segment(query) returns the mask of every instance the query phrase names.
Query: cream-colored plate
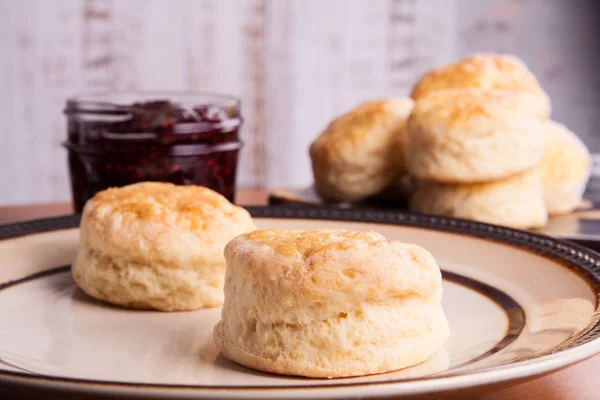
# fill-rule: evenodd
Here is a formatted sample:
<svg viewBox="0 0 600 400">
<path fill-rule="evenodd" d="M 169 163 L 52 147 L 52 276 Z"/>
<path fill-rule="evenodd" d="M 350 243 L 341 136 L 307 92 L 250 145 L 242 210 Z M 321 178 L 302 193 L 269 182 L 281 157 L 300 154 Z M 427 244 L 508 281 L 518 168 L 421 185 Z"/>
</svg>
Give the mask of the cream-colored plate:
<svg viewBox="0 0 600 400">
<path fill-rule="evenodd" d="M 212 341 L 212 329 L 219 317 L 219 308 L 179 313 L 134 311 L 113 307 L 91 299 L 77 289 L 69 273 L 69 265 L 76 253 L 78 234 L 76 216 L 0 228 L 0 385 L 10 385 L 43 394 L 46 390 L 161 398 L 204 397 L 223 398 L 340 398 L 382 396 L 400 397 L 462 389 L 532 377 L 576 362 L 600 351 L 597 305 L 599 282 L 600 257 L 582 248 L 533 234 L 463 221 L 406 214 L 361 211 L 253 208 L 259 227 L 286 229 L 328 227 L 377 231 L 390 238 L 421 245 L 433 253 L 444 272 L 444 305 L 453 334 L 443 349 L 427 362 L 412 368 L 391 373 L 358 378 L 326 380 L 296 378 L 259 373 L 229 362 L 219 354 Z"/>
</svg>

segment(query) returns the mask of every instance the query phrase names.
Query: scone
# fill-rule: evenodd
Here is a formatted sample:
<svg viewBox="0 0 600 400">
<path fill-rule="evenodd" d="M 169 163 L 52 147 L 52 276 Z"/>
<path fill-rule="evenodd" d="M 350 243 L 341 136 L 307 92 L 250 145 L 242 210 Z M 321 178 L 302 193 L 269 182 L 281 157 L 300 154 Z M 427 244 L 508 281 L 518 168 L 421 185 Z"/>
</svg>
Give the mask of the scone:
<svg viewBox="0 0 600 400">
<path fill-rule="evenodd" d="M 407 123 L 405 155 L 407 168 L 410 174 L 419 179 L 451 183 L 466 183 L 483 182 L 507 177 L 531 168 L 538 164 L 544 154 L 544 136 L 541 126 L 541 118 L 546 115 L 533 95 L 526 93 L 519 93 L 470 89 L 468 90 L 450 90 L 435 92 L 418 100 Z"/>
<path fill-rule="evenodd" d="M 424 75 L 412 90 L 411 97 L 416 100 L 436 91 L 450 89 L 472 89 L 495 90 L 518 92 L 525 92 L 533 94 L 548 116 L 551 110 L 549 97 L 541 88 L 536 78 L 524 63 L 515 56 L 489 53 L 481 53 L 472 55 L 454 63 L 432 70 Z"/>
<path fill-rule="evenodd" d="M 225 249 L 227 270 L 222 318 L 215 328 L 214 337 L 217 346 L 226 358 L 248 367 L 274 373 L 320 378 L 346 377 L 388 372 L 421 363 L 433 355 L 449 336 L 448 324 L 441 306 L 442 284 L 440 271 L 432 255 L 421 247 L 389 240 L 374 232 L 353 232 L 341 230 L 318 229 L 305 231 L 262 230 L 239 236 L 230 242 Z"/>
<path fill-rule="evenodd" d="M 513 177 L 501 180 L 477 184 L 447 184 L 423 181 L 419 183 L 417 191 L 413 196 L 410 203 L 410 211 L 466 219 L 521 229 L 543 227 L 547 221 L 547 212 L 543 197 L 543 191 L 540 179 L 536 170 L 532 169 Z"/>
<path fill-rule="evenodd" d="M 225 273 L 225 261 L 223 253 L 226 244 L 237 235 L 254 230 L 255 224 L 247 211 L 232 204 L 221 195 L 209 189 L 196 186 L 178 186 L 167 183 L 153 183 L 147 182 L 102 191 L 89 200 L 84 207 L 80 229 L 80 245 L 76 260 L 72 267 L 72 274 L 78 286 L 90 296 L 111 303 L 127 307 L 168 311 L 189 310 L 220 305 L 223 301 L 223 288 Z"/>
<path fill-rule="evenodd" d="M 403 171 L 402 153 L 397 151 L 399 137 L 404 136 L 404 126 L 413 106 L 413 100 L 406 98 L 401 98 L 381 101 L 365 102 L 353 110 L 331 122 L 324 132 L 311 144 L 309 153 L 311 158 L 316 191 L 324 200 L 343 201 L 356 201 L 377 193 L 389 185 Z"/>
<path fill-rule="evenodd" d="M 564 214 L 572 211 L 581 204 L 583 194 L 591 173 L 592 163 L 590 154 L 586 146 L 576 135 L 563 125 L 552 121 L 546 121 L 543 125 L 543 130 L 546 137 L 546 144 L 544 156 L 538 167 L 544 190 L 544 197 L 548 211 L 551 215 Z"/>
</svg>

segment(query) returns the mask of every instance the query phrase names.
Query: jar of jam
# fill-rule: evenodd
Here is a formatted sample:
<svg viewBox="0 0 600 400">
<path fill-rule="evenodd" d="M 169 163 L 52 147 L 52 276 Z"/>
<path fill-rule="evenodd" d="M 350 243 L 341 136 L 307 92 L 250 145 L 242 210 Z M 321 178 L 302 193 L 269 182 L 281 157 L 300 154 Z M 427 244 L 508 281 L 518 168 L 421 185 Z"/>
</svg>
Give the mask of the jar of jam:
<svg viewBox="0 0 600 400">
<path fill-rule="evenodd" d="M 184 185 L 189 184 L 205 186 L 220 193 L 233 202 L 234 198 L 238 153 L 242 145 L 238 133 L 242 123 L 239 100 L 225 95 L 202 93 L 128 93 L 95 94 L 80 96 L 67 100 L 65 112 L 68 122 L 68 139 L 63 143 L 67 150 L 75 212 L 81 212 L 86 201 L 99 191 L 112 187 L 122 186 L 143 181 L 161 181 Z"/>
</svg>

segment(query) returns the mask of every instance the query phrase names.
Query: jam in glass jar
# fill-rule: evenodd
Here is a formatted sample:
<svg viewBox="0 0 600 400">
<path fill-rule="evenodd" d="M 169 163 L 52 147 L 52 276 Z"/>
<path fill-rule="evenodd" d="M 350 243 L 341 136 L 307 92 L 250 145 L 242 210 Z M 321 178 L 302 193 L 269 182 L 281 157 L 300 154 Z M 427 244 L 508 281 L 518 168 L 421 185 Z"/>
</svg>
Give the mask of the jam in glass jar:
<svg viewBox="0 0 600 400">
<path fill-rule="evenodd" d="M 183 185 L 190 184 L 205 186 L 220 193 L 233 202 L 239 149 L 243 147 L 238 134 L 242 123 L 239 100 L 229 96 L 206 93 L 140 93 L 108 93 L 84 95 L 67 100 L 66 109 L 68 137 L 64 144 L 67 150 L 75 212 L 81 212 L 86 201 L 99 191 L 112 187 L 116 187 L 144 181 L 160 181 Z"/>
</svg>

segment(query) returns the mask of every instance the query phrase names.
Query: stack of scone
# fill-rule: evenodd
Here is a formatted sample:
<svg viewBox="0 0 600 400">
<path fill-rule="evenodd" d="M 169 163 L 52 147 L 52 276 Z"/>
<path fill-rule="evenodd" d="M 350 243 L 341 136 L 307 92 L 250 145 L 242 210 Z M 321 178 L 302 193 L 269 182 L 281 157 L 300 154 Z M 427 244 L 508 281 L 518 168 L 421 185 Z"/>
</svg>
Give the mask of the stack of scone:
<svg viewBox="0 0 600 400">
<path fill-rule="evenodd" d="M 360 119 L 361 124 L 340 125 L 335 120 L 311 147 L 316 190 L 324 199 L 351 201 L 369 196 L 407 173 L 417 182 L 409 207 L 413 211 L 469 219 L 518 228 L 532 228 L 544 226 L 549 215 L 570 212 L 579 205 L 591 170 L 590 155 L 584 144 L 567 128 L 549 120 L 551 109 L 549 98 L 525 64 L 513 56 L 490 54 L 477 54 L 455 63 L 430 71 L 415 86 L 411 95 L 414 105 L 397 122 L 393 130 L 370 119 Z M 347 146 L 338 146 L 345 141 L 353 144 L 352 165 L 331 162 L 335 154 L 347 154 Z M 379 143 L 386 156 L 364 151 L 367 136 L 370 143 Z M 377 163 L 389 166 L 384 174 L 371 168 Z M 344 196 L 350 179 L 354 186 L 353 196 Z M 368 185 L 372 180 L 366 172 L 377 173 L 378 185 Z M 325 189 L 324 181 L 335 188 L 337 196 Z M 360 116 L 360 108 L 349 115 Z M 351 121 L 347 114 L 339 120 Z M 395 139 L 396 147 L 388 146 Z"/>
<path fill-rule="evenodd" d="M 486 91 L 479 89 L 456 89 L 434 92 L 419 99 L 407 125 L 407 143 L 405 149 L 408 170 L 419 181 L 410 206 L 413 211 L 464 218 L 521 228 L 540 227 L 547 222 L 547 211 L 544 203 L 542 186 L 534 167 L 542 160 L 545 147 L 541 121 L 548 116 L 547 105 L 532 94 L 503 91 Z"/>
</svg>

